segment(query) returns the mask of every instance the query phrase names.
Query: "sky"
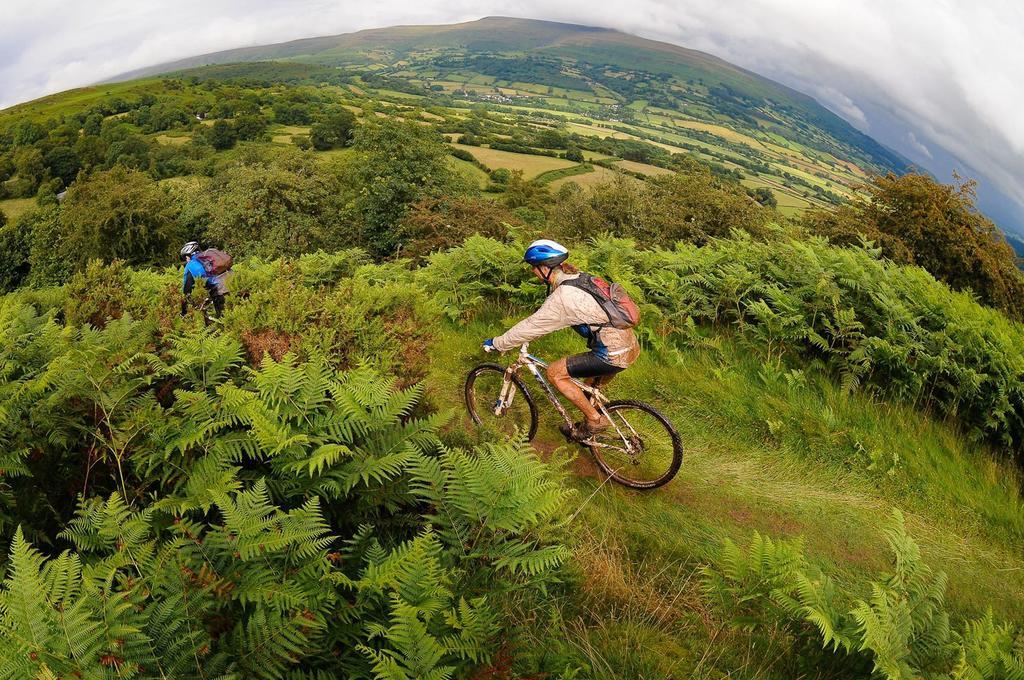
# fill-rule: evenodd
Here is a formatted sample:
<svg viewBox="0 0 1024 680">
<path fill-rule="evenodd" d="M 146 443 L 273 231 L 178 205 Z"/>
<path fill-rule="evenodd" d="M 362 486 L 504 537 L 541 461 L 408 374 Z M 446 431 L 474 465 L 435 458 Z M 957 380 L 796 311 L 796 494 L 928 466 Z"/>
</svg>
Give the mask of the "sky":
<svg viewBox="0 0 1024 680">
<path fill-rule="evenodd" d="M 381 0 L 354 2 L 350 0 L 176 0 L 172 3 L 147 0 L 93 0 L 73 4 L 63 0 L 0 0 L 0 108 L 55 92 L 99 81 L 138 68 L 213 51 L 399 24 L 442 24 L 496 15 L 544 19 L 612 28 L 705 51 L 809 94 L 849 122 L 948 183 L 954 171 L 981 181 L 980 205 L 1002 227 L 1024 235 L 1024 123 L 1024 4 L 1016 0 L 634 0 L 620 2 L 585 0 Z"/>
</svg>

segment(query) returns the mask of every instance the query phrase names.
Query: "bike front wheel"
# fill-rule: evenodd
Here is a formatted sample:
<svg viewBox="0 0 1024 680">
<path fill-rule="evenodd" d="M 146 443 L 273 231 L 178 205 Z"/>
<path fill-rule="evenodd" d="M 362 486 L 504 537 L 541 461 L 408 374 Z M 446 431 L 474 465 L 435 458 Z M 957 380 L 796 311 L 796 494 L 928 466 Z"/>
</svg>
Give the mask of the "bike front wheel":
<svg viewBox="0 0 1024 680">
<path fill-rule="evenodd" d="M 528 440 L 532 440 L 536 432 L 538 424 L 537 408 L 532 397 L 518 376 L 512 374 L 510 387 L 505 390 L 506 369 L 497 363 L 480 364 L 468 374 L 465 386 L 465 398 L 468 411 L 475 424 L 482 427 L 495 430 L 508 437 L 526 434 Z M 506 394 L 506 400 L 502 400 L 503 390 Z"/>
<path fill-rule="evenodd" d="M 637 401 L 612 401 L 604 407 L 613 425 L 589 440 L 589 447 L 600 468 L 615 481 L 628 487 L 639 489 L 650 489 L 662 486 L 675 476 L 682 464 L 683 450 L 681 439 L 670 421 L 652 406 Z"/>
</svg>

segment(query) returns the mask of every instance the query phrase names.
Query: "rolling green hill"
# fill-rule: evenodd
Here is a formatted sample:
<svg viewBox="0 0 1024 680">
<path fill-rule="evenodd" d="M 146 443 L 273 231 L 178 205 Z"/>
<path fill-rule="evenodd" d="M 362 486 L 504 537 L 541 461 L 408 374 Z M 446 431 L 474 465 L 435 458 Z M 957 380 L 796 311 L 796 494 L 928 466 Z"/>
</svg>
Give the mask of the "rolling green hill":
<svg viewBox="0 0 1024 680">
<path fill-rule="evenodd" d="M 185 126 L 195 113 L 224 111 L 212 102 L 236 94 L 216 88 L 235 84 L 265 89 L 259 113 L 272 114 L 272 98 L 307 98 L 307 94 L 287 94 L 282 88 L 315 87 L 321 92 L 305 106 L 340 103 L 358 112 L 367 104 L 383 104 L 398 112 L 437 107 L 430 122 L 444 132 L 458 131 L 473 107 L 483 107 L 512 124 L 494 131 L 504 139 L 482 141 L 484 148 L 505 143 L 504 151 L 537 152 L 533 141 L 511 140 L 517 134 L 533 135 L 553 126 L 573 145 L 605 156 L 600 170 L 577 181 L 587 184 L 623 171 L 645 176 L 658 171 L 630 164 L 651 164 L 652 152 L 664 156 L 653 165 L 665 168 L 670 156 L 691 158 L 739 181 L 752 193 L 769 198 L 785 216 L 799 215 L 810 208 L 834 206 L 862 194 L 862 185 L 872 173 L 903 172 L 909 164 L 804 95 L 704 53 L 611 30 L 524 19 L 491 17 L 467 23 L 445 26 L 403 26 L 213 53 L 128 73 L 118 81 L 69 91 L 0 111 L 0 127 L 11 129 L 21 120 L 57 125 L 60 120 L 95 111 L 106 117 L 157 103 L 185 111 L 173 121 L 147 127 Z M 271 133 L 275 141 L 285 140 L 282 130 L 295 122 L 285 116 Z M 20 199 L 26 190 L 20 186 L 7 195 Z M 150 139 L 166 145 L 168 138 L 153 134 Z M 620 140 L 615 148 L 601 142 L 605 139 Z"/>
<path fill-rule="evenodd" d="M 813 140 L 828 150 L 841 150 L 845 160 L 857 159 L 877 169 L 905 170 L 910 163 L 858 131 L 807 96 L 708 54 L 607 29 L 507 17 L 489 17 L 475 21 L 447 26 L 400 26 L 213 53 L 123 74 L 122 80 L 182 70 L 196 66 L 252 61 L 283 60 L 337 67 L 372 67 L 377 74 L 407 71 L 441 80 L 453 75 L 501 75 L 502 67 L 527 59 L 536 59 L 539 65 L 522 80 L 551 86 L 551 72 L 579 91 L 610 95 L 613 101 L 627 104 L 656 96 L 669 108 L 688 109 L 697 116 L 704 106 L 709 114 L 729 119 L 742 111 L 749 127 L 762 128 L 798 142 Z M 657 81 L 639 91 L 632 86 L 636 74 L 656 76 Z M 532 77 L 537 68 L 545 68 L 549 77 Z"/>
</svg>

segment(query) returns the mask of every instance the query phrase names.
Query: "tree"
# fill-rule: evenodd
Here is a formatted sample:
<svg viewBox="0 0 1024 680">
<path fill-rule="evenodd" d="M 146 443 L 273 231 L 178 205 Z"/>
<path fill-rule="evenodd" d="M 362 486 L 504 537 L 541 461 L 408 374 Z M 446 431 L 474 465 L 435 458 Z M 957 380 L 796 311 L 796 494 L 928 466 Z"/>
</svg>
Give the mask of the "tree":
<svg viewBox="0 0 1024 680">
<path fill-rule="evenodd" d="M 99 136 L 87 134 L 80 137 L 76 143 L 74 149 L 77 156 L 83 168 L 88 169 L 103 164 L 105 160 L 107 151 L 107 143 Z"/>
<path fill-rule="evenodd" d="M 42 140 L 46 137 L 46 131 L 40 124 L 26 120 L 21 120 L 14 125 L 11 132 L 12 136 L 12 141 L 15 146 L 30 146 Z"/>
<path fill-rule="evenodd" d="M 38 287 L 58 285 L 67 281 L 73 271 L 73 264 L 66 255 L 67 250 L 63 245 L 63 241 L 59 216 L 60 212 L 56 205 L 49 205 L 23 214 L 13 226 L 28 237 L 28 274 L 26 282 Z"/>
<path fill-rule="evenodd" d="M 234 126 L 236 136 L 239 140 L 256 141 L 262 139 L 269 123 L 266 117 L 258 113 L 256 114 L 244 114 L 235 119 Z"/>
<path fill-rule="evenodd" d="M 85 135 L 93 135 L 95 136 L 100 134 L 103 118 L 102 114 L 94 112 L 86 116 L 82 129 Z"/>
<path fill-rule="evenodd" d="M 76 153 L 70 148 L 63 146 L 59 146 L 50 150 L 44 157 L 44 163 L 51 176 L 60 179 L 64 187 L 70 185 L 75 178 L 81 168 L 81 163 Z"/>
<path fill-rule="evenodd" d="M 585 159 L 582 152 L 579 148 L 574 146 L 569 146 L 564 155 L 564 159 L 579 163 L 583 163 Z"/>
<path fill-rule="evenodd" d="M 278 101 L 273 105 L 273 110 L 275 122 L 287 125 L 306 125 L 310 123 L 311 119 L 311 114 L 309 106 L 303 103 L 298 103 L 283 101 Z"/>
<path fill-rule="evenodd" d="M 166 264 L 172 257 L 172 250 L 181 238 L 167 194 L 145 173 L 116 166 L 110 170 L 98 172 L 70 187 L 60 212 L 61 246 L 65 257 L 79 268 L 91 259 L 98 259 L 109 262 L 115 259 L 138 265 Z"/>
<path fill-rule="evenodd" d="M 24 147 L 16 150 L 14 154 L 13 161 L 16 176 L 19 181 L 13 192 L 16 196 L 29 197 L 34 195 L 45 174 L 45 166 L 42 153 L 37 147 Z"/>
<path fill-rule="evenodd" d="M 545 185 L 525 179 L 523 170 L 511 170 L 505 183 L 504 203 L 511 208 L 526 208 L 534 210 L 543 210 L 550 198 L 550 193 Z"/>
<path fill-rule="evenodd" d="M 235 132 L 231 124 L 224 120 L 216 120 L 207 132 L 207 140 L 214 149 L 221 150 L 231 149 L 235 144 L 237 140 Z"/>
<path fill-rule="evenodd" d="M 337 175 L 320 166 L 313 155 L 290 149 L 267 157 L 255 156 L 233 166 L 216 179 L 210 194 L 216 197 L 209 210 L 213 217 L 207 231 L 207 239 L 229 250 L 235 255 L 294 256 L 317 249 L 332 250 L 352 244 L 347 242 L 351 234 L 345 231 L 345 199 Z"/>
<path fill-rule="evenodd" d="M 22 223 L 8 224 L 6 215 L 0 210 L 0 293 L 5 293 L 15 289 L 22 283 L 29 273 L 30 232 L 24 228 Z"/>
<path fill-rule="evenodd" d="M 751 190 L 750 194 L 759 204 L 776 209 L 778 202 L 773 192 L 768 187 L 758 187 Z"/>
<path fill-rule="evenodd" d="M 313 148 L 320 150 L 344 147 L 349 143 L 356 125 L 356 117 L 348 109 L 341 107 L 335 107 L 328 111 L 322 118 L 312 125 L 310 132 L 310 138 Z"/>
<path fill-rule="evenodd" d="M 117 165 L 136 170 L 144 170 L 149 168 L 150 162 L 150 144 L 144 137 L 137 135 L 130 135 L 122 139 L 113 142 L 108 146 L 106 156 L 106 166 L 111 167 Z"/>
<path fill-rule="evenodd" d="M 452 170 L 449 164 L 447 147 L 432 129 L 413 123 L 389 120 L 365 123 L 356 130 L 354 146 L 358 153 L 352 172 L 359 193 L 355 205 L 363 222 L 363 241 L 374 255 L 383 256 L 392 254 L 399 245 L 395 227 L 410 204 L 428 196 L 465 192 L 469 185 Z"/>
<path fill-rule="evenodd" d="M 552 149 L 561 149 L 566 147 L 566 140 L 565 135 L 557 130 L 551 129 L 546 129 L 537 136 L 536 145 L 541 148 Z"/>
<path fill-rule="evenodd" d="M 975 203 L 975 182 L 956 179 L 952 185 L 941 184 L 924 174 L 876 176 L 865 188 L 870 198 L 844 206 L 833 212 L 820 210 L 808 211 L 801 222 L 809 231 L 827 236 L 834 244 L 857 245 L 865 238 L 875 242 L 887 257 L 899 263 L 917 264 L 956 290 L 972 289 L 985 303 L 1002 309 L 1018 320 L 1024 318 L 1024 278 L 1018 268 L 1016 254 L 996 225 L 977 210 Z"/>
</svg>

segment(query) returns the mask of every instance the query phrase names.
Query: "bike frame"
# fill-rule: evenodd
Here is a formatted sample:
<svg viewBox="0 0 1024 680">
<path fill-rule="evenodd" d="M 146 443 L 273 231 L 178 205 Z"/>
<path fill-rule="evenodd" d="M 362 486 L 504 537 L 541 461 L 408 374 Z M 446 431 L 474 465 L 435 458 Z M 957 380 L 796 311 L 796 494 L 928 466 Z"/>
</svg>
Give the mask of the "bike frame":
<svg viewBox="0 0 1024 680">
<path fill-rule="evenodd" d="M 516 391 L 512 378 L 520 369 L 524 368 L 529 371 L 540 385 L 548 399 L 568 425 L 574 424 L 571 416 L 558 398 L 555 388 L 549 383 L 541 371 L 549 366 L 544 360 L 529 353 L 528 343 L 522 345 L 518 356 L 505 371 L 502 389 L 492 412 L 500 418 L 511 405 Z M 640 440 L 639 436 L 626 419 L 621 417 L 615 419 L 605 407 L 610 401 L 599 389 L 574 378 L 569 379 L 590 398 L 592 403 L 612 425 L 621 439 L 627 453 L 632 457 L 637 455 L 635 442 Z M 594 442 L 589 445 L 608 447 L 608 444 Z M 621 421 L 628 433 L 621 428 L 616 420 Z"/>
</svg>

